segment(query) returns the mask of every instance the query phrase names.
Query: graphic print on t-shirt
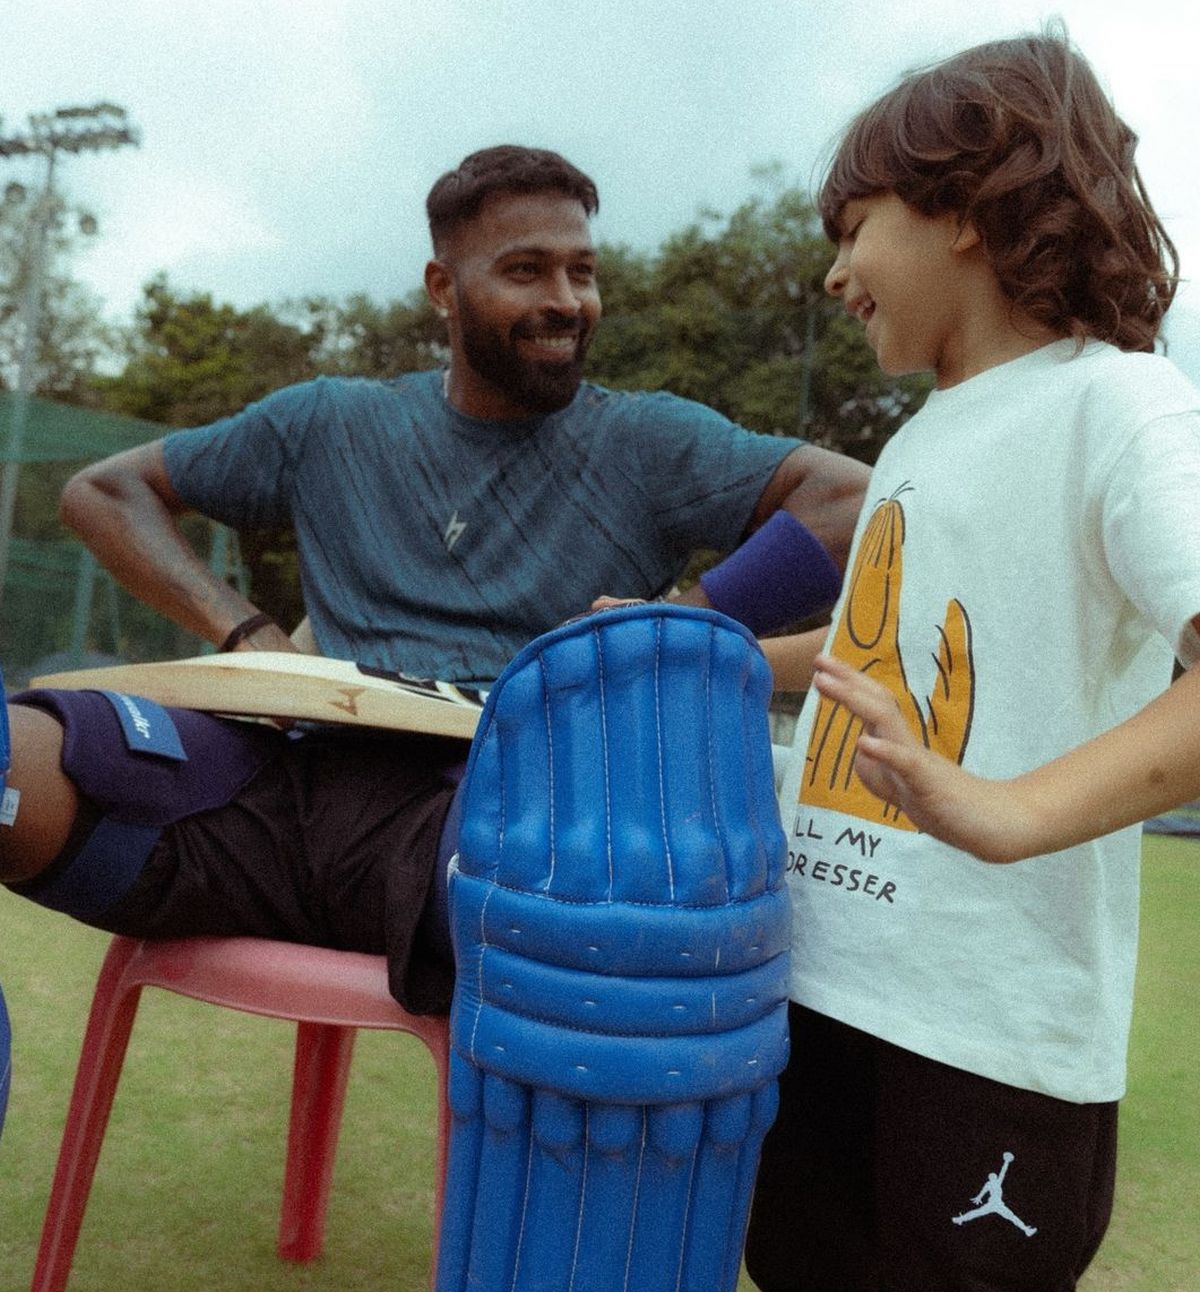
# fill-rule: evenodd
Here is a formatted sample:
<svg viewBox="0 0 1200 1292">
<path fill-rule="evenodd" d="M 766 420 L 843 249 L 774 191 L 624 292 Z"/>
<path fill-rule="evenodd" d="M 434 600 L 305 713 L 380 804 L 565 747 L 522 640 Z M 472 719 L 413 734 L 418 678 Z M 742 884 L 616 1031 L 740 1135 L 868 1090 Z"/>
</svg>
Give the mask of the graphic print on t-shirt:
<svg viewBox="0 0 1200 1292">
<path fill-rule="evenodd" d="M 895 697 L 909 727 L 925 746 L 959 763 L 968 744 L 974 704 L 975 680 L 970 621 L 965 607 L 956 599 L 949 600 L 942 625 L 930 625 L 929 642 L 937 667 L 933 690 L 922 704 L 909 687 L 899 641 L 905 514 L 899 498 L 912 487 L 903 486 L 876 507 L 863 533 L 847 585 L 847 592 L 828 652 L 882 683 Z M 825 807 L 868 820 L 908 830 L 917 829 L 898 807 L 871 794 L 854 771 L 854 752 L 863 723 L 841 705 L 821 698 L 810 735 L 799 799 L 804 805 Z"/>
</svg>

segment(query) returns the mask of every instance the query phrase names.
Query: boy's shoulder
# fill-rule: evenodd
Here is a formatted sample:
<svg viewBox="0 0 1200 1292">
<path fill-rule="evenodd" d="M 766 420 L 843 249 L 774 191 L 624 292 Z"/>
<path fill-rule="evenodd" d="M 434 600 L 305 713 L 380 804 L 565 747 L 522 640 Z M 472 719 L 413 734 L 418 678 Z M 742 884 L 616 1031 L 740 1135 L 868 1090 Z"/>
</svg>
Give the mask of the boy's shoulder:
<svg viewBox="0 0 1200 1292">
<path fill-rule="evenodd" d="M 1077 367 L 1078 376 L 1088 395 L 1102 402 L 1110 412 L 1141 420 L 1155 417 L 1200 410 L 1200 392 L 1186 374 L 1167 356 L 1156 353 L 1123 351 L 1107 343 L 1089 342 L 1069 362 Z"/>
<path fill-rule="evenodd" d="M 1058 418 L 1080 416 L 1099 427 L 1134 427 L 1159 417 L 1200 411 L 1200 390 L 1178 366 L 1163 354 L 1127 351 L 1103 341 L 1088 340 L 1081 344 L 1067 337 L 990 371 L 974 393 L 976 400 L 1004 405 L 1007 398 L 1017 401 L 1009 409 L 1022 414 L 1032 406 Z"/>
</svg>

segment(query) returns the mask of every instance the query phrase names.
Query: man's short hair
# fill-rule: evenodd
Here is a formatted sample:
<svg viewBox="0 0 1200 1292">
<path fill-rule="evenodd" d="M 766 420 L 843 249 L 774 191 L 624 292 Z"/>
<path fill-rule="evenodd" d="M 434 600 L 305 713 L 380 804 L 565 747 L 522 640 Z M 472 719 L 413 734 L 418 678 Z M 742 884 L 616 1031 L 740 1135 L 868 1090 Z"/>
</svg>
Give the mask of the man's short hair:
<svg viewBox="0 0 1200 1292">
<path fill-rule="evenodd" d="M 597 190 L 590 178 L 553 151 L 510 145 L 501 145 L 474 152 L 465 158 L 456 169 L 441 176 L 429 192 L 426 208 L 435 254 L 440 254 L 447 239 L 457 228 L 475 218 L 488 198 L 497 193 L 523 194 L 556 192 L 579 201 L 588 217 L 595 214 L 599 205 Z"/>
</svg>

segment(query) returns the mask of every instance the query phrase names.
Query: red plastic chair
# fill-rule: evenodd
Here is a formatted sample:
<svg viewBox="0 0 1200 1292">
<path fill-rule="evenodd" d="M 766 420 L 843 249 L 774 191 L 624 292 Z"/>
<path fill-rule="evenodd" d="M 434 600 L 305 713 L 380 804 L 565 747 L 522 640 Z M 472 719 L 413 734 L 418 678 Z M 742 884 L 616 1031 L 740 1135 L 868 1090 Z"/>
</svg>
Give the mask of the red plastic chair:
<svg viewBox="0 0 1200 1292">
<path fill-rule="evenodd" d="M 282 1259 L 300 1262 L 316 1259 L 322 1248 L 333 1166 L 356 1028 L 393 1029 L 417 1035 L 430 1050 L 437 1069 L 439 1095 L 431 1287 L 435 1281 L 450 1118 L 447 1105 L 448 1021 L 444 1016 L 412 1016 L 389 995 L 385 957 L 254 938 L 197 938 L 145 941 L 117 936 L 112 941 L 98 979 L 44 1223 L 31 1292 L 61 1292 L 65 1288 L 142 988 L 153 985 L 196 999 L 252 1013 L 293 1020 L 298 1023 L 289 1136 L 277 1252 Z"/>
</svg>

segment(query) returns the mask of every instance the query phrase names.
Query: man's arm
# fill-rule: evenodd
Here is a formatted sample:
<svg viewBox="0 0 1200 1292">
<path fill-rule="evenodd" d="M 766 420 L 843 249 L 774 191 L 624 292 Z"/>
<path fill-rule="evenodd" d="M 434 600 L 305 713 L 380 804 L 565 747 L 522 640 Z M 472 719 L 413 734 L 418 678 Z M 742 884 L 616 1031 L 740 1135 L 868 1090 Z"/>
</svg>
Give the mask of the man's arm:
<svg viewBox="0 0 1200 1292">
<path fill-rule="evenodd" d="M 836 598 L 871 469 L 854 459 L 811 445 L 802 445 L 787 455 L 777 467 L 758 498 L 739 548 L 677 598 L 685 604 L 716 608 L 734 616 L 760 635 L 827 609 Z"/>
<path fill-rule="evenodd" d="M 828 699 L 843 704 L 863 721 L 854 767 L 871 792 L 901 807 L 917 827 L 986 861 L 1010 862 L 1063 849 L 1149 818 L 1200 796 L 1200 664 L 1193 665 L 1168 690 L 1126 721 L 1044 765 L 1006 781 L 980 777 L 927 748 L 912 734 L 891 693 L 867 676 L 830 657 L 819 656 L 813 684 Z M 1191 622 L 1200 633 L 1200 614 Z"/>
<path fill-rule="evenodd" d="M 256 608 L 232 586 L 214 574 L 192 549 L 175 520 L 189 510 L 173 489 L 166 467 L 161 440 L 118 454 L 85 468 L 69 480 L 60 499 L 60 516 L 127 590 L 151 607 L 216 645 L 223 643 L 234 628 L 256 614 Z M 269 623 L 242 640 L 237 649 L 289 650 L 294 648 L 285 631 Z"/>
<path fill-rule="evenodd" d="M 819 628 L 802 633 L 762 639 L 759 644 L 772 670 L 774 691 L 799 692 L 807 690 L 812 682 L 814 662 L 828 635 L 828 628 Z"/>
<path fill-rule="evenodd" d="M 805 526 L 819 541 L 844 573 L 854 531 L 862 505 L 871 470 L 867 465 L 843 454 L 806 443 L 796 448 L 782 460 L 765 487 L 754 509 L 743 540 L 756 530 L 777 510 L 786 510 Z"/>
</svg>

